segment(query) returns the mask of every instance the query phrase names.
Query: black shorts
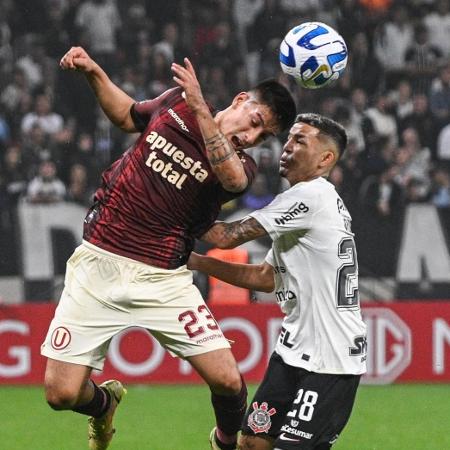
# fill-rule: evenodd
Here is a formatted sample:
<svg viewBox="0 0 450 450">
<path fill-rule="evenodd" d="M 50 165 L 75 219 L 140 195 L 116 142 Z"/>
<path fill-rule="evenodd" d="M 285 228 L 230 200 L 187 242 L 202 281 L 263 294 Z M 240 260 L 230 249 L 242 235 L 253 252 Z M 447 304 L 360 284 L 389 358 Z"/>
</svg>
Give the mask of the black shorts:
<svg viewBox="0 0 450 450">
<path fill-rule="evenodd" d="M 268 436 L 275 439 L 274 448 L 285 450 L 313 449 L 322 444 L 334 443 L 350 417 L 361 375 L 341 375 L 313 373 L 303 369 L 287 365 L 278 354 L 273 353 L 264 377 L 245 416 L 242 432 L 249 435 Z"/>
</svg>

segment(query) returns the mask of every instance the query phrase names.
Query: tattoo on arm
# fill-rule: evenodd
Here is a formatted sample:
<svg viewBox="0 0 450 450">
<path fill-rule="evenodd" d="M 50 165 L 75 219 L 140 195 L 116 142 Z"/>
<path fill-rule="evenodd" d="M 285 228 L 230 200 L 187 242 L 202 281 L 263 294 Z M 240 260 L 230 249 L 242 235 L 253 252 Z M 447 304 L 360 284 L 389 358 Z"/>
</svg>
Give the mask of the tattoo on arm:
<svg viewBox="0 0 450 450">
<path fill-rule="evenodd" d="M 205 143 L 206 149 L 208 153 L 208 157 L 210 162 L 213 166 L 221 163 L 233 157 L 235 152 L 226 138 L 221 132 L 211 138 L 205 139 Z"/>
<path fill-rule="evenodd" d="M 248 241 L 253 240 L 268 234 L 267 232 L 255 218 L 251 217 L 246 219 L 229 223 L 221 222 L 217 223 L 209 230 L 205 234 L 202 238 L 207 241 L 216 245 L 232 248 L 240 245 Z"/>
</svg>

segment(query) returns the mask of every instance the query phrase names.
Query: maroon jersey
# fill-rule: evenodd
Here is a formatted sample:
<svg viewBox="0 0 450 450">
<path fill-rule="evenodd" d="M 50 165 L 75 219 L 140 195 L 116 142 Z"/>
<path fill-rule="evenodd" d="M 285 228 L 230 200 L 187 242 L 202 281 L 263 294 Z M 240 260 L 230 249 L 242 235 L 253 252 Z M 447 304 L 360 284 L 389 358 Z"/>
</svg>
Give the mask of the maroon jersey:
<svg viewBox="0 0 450 450">
<path fill-rule="evenodd" d="M 218 216 L 222 204 L 241 194 L 226 192 L 212 170 L 206 155 L 205 145 L 196 119 L 182 96 L 182 88 L 173 88 L 155 99 L 134 104 L 131 110 L 131 115 L 137 129 L 142 132 L 134 144 L 115 162 L 102 174 L 102 186 L 96 191 L 94 204 L 86 216 L 84 228 L 84 239 L 95 245 L 108 251 L 152 265 L 168 269 L 173 269 L 185 264 L 194 245 L 194 241 L 210 228 Z M 240 156 L 250 184 L 253 180 L 256 172 L 256 164 L 250 156 L 242 152 Z"/>
</svg>

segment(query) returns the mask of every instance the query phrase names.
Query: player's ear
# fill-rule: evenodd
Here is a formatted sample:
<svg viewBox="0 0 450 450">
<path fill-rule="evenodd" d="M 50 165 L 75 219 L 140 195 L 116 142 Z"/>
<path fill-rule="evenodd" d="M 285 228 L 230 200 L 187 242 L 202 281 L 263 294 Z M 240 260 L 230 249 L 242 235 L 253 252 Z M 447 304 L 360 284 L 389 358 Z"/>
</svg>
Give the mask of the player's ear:
<svg viewBox="0 0 450 450">
<path fill-rule="evenodd" d="M 247 100 L 248 100 L 249 96 L 250 95 L 246 92 L 240 92 L 240 93 L 236 95 L 233 99 L 231 107 L 236 107 Z"/>
<path fill-rule="evenodd" d="M 331 150 L 324 150 L 326 151 L 322 152 L 321 157 L 320 166 L 323 167 L 333 165 L 336 161 L 336 153 Z"/>
</svg>

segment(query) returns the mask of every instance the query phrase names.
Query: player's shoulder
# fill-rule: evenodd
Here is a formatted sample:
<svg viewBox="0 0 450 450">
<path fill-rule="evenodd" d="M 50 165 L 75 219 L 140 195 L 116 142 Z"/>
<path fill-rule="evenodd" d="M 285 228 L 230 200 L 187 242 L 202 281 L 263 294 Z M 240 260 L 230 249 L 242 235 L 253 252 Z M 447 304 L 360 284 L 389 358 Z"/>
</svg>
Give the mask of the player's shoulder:
<svg viewBox="0 0 450 450">
<path fill-rule="evenodd" d="M 325 194 L 336 193 L 334 186 L 324 178 L 320 177 L 312 180 L 300 182 L 290 188 L 288 191 L 291 191 L 297 195 L 305 195 L 313 197 L 318 196 Z"/>
</svg>

